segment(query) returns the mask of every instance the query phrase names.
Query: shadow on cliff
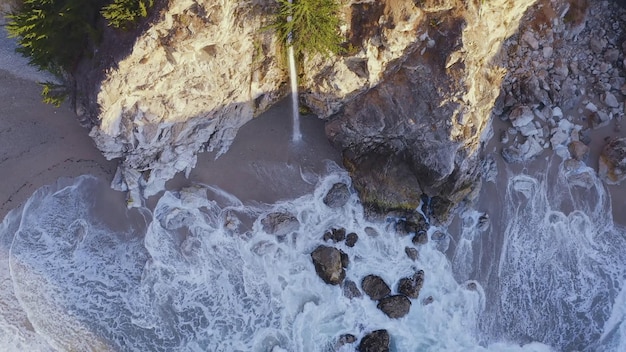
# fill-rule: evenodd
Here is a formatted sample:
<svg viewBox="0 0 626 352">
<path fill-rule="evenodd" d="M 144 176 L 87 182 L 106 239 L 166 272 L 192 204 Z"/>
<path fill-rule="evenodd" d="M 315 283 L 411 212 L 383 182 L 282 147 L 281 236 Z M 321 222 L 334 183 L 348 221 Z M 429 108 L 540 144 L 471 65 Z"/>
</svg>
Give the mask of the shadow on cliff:
<svg viewBox="0 0 626 352">
<path fill-rule="evenodd" d="M 449 210 L 451 201 L 456 203 L 471 191 L 472 183 L 477 177 L 477 167 L 459 168 L 466 157 L 460 149 L 461 142 L 451 140 L 451 117 L 460 106 L 449 98 L 459 92 L 464 67 L 461 62 L 445 68 L 448 57 L 462 46 L 461 37 L 465 22 L 455 8 L 427 14 L 420 31 L 429 33 L 429 40 L 419 41 L 409 47 L 401 58 L 389 65 L 380 84 L 349 102 L 327 122 L 326 133 L 333 144 L 343 152 L 344 164 L 350 172 L 364 205 L 375 212 L 416 209 L 424 194 L 434 199 L 431 203 L 434 207 L 444 206 L 448 208 L 437 212 L 442 214 Z M 464 171 L 469 175 L 459 175 Z"/>
</svg>

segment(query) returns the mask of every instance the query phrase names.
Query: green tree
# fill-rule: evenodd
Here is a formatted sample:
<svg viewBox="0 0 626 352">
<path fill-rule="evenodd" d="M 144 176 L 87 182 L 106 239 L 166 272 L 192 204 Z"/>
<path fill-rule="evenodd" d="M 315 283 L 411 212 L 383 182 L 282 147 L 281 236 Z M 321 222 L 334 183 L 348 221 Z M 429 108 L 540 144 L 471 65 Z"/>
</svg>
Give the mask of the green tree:
<svg viewBox="0 0 626 352">
<path fill-rule="evenodd" d="M 340 53 L 342 49 L 341 45 L 344 40 L 340 33 L 339 28 L 341 22 L 339 17 L 340 5 L 336 0 L 293 0 L 293 4 L 286 0 L 278 0 L 280 6 L 278 11 L 269 27 L 276 30 L 281 41 L 287 45 L 292 45 L 296 56 L 301 56 L 305 53 L 312 55 L 318 54 L 327 55 Z"/>
<path fill-rule="evenodd" d="M 81 56 L 85 54 L 90 42 L 97 42 L 98 34 L 95 26 L 101 1 L 73 0 L 24 0 L 22 7 L 17 11 L 8 16 L 9 21 L 6 27 L 10 37 L 16 37 L 19 45 L 16 51 L 28 58 L 30 64 L 42 70 L 48 71 L 56 75 L 60 75 L 65 71 L 69 71 Z"/>
<path fill-rule="evenodd" d="M 102 16 L 107 20 L 110 26 L 123 29 L 128 29 L 142 18 L 147 17 L 148 11 L 154 4 L 154 0 L 114 0 L 113 2 L 103 8 L 101 12 Z"/>
</svg>

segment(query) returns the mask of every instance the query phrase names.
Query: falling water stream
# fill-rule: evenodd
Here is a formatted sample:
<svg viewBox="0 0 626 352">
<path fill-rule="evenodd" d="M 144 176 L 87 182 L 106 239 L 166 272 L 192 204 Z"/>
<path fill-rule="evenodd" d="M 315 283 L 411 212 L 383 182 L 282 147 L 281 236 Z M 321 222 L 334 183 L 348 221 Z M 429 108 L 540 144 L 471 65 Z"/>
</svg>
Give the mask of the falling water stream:
<svg viewBox="0 0 626 352">
<path fill-rule="evenodd" d="M 293 45 L 292 46 L 293 38 L 293 33 L 290 33 L 288 39 L 288 53 L 289 59 L 290 81 L 291 89 L 292 107 L 293 129 L 292 141 L 297 142 L 301 140 L 302 135 L 301 137 L 299 118 L 298 88 L 297 75 Z M 288 16 L 287 20 L 288 22 L 292 21 L 292 17 Z M 289 3 L 292 3 L 292 0 L 289 0 Z"/>
</svg>

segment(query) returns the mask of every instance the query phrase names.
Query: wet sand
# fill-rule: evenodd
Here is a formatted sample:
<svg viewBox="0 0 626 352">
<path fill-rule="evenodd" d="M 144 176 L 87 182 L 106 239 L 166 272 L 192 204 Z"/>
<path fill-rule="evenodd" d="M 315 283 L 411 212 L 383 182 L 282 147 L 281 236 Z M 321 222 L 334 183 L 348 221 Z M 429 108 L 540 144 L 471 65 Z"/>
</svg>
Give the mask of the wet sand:
<svg viewBox="0 0 626 352">
<path fill-rule="evenodd" d="M 21 205 L 41 186 L 54 183 L 59 177 L 73 177 L 85 174 L 91 174 L 110 181 L 117 165 L 116 161 L 107 161 L 95 146 L 86 129 L 80 126 L 75 116 L 67 106 L 56 108 L 41 102 L 40 87 L 36 82 L 17 77 L 8 71 L 0 69 L 0 219 L 4 218 L 8 211 Z"/>
</svg>

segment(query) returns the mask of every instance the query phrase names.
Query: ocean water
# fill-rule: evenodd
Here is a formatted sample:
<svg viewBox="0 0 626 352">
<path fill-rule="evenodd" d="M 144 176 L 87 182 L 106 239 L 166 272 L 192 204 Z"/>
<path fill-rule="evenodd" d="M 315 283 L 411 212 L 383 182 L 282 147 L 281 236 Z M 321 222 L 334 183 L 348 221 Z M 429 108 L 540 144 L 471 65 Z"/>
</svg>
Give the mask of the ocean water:
<svg viewBox="0 0 626 352">
<path fill-rule="evenodd" d="M 37 191 L 22 208 L 11 212 L 0 226 L 0 346 L 9 351 L 354 351 L 356 343 L 337 348 L 338 336 L 350 333 L 360 338 L 372 330 L 387 329 L 391 336 L 392 351 L 558 351 L 562 350 L 625 351 L 624 233 L 612 224 L 609 196 L 591 171 L 583 169 L 558 178 L 557 186 L 547 175 L 536 177 L 523 174 L 509 177 L 503 207 L 507 222 L 493 275 L 484 279 L 476 274 L 475 289 L 470 289 L 464 277 L 472 278 L 473 266 L 482 251 L 473 245 L 482 235 L 472 225 L 480 213 L 467 210 L 461 233 L 449 234 L 447 229 L 431 227 L 428 236 L 437 235 L 419 249 L 419 259 L 414 262 L 405 255 L 404 247 L 411 245 L 411 237 L 396 235 L 392 220 L 375 223 L 367 221 L 355 194 L 342 209 L 330 209 L 321 201 L 334 182 L 350 182 L 348 174 L 331 164 L 317 180 L 315 191 L 296 199 L 266 205 L 247 205 L 219 188 L 201 185 L 162 194 L 154 208 L 124 209 L 118 197 L 104 182 L 90 176 L 62 180 Z M 418 299 L 412 300 L 410 314 L 398 320 L 388 319 L 368 297 L 346 299 L 340 287 L 327 285 L 316 274 L 309 255 L 322 241 L 323 232 L 337 226 L 360 235 L 353 249 L 343 243 L 335 244 L 351 258 L 346 278 L 359 283 L 366 274 L 380 275 L 395 291 L 398 281 L 420 269 L 425 271 L 425 282 Z M 260 220 L 271 211 L 292 212 L 301 223 L 295 232 L 279 237 L 263 232 Z M 588 188 L 573 180 L 589 177 Z M 455 249 L 445 253 L 451 239 Z M 430 295 L 433 303 L 423 302 Z"/>
</svg>

